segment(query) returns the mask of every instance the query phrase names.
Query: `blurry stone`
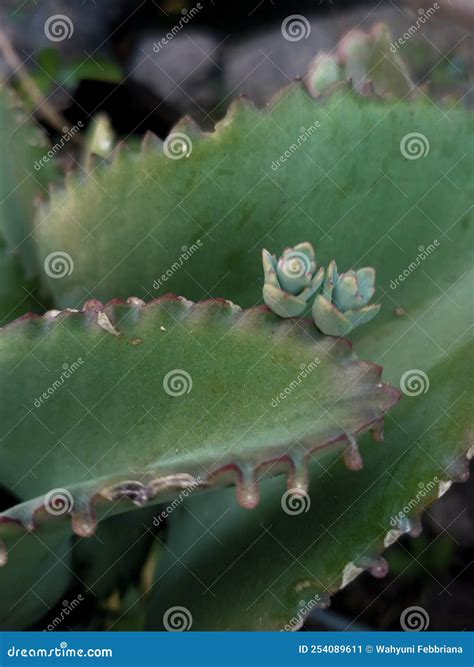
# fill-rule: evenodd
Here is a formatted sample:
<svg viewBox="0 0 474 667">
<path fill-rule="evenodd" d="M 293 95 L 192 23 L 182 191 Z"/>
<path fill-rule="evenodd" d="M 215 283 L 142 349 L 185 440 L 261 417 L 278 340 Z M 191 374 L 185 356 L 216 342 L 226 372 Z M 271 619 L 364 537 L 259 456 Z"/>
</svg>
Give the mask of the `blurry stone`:
<svg viewBox="0 0 474 667">
<path fill-rule="evenodd" d="M 68 0 L 26 0 L 20 3 L 16 0 L 3 0 L 0 7 L 0 20 L 2 27 L 6 28 L 9 36 L 21 57 L 33 55 L 42 49 L 53 46 L 58 49 L 64 58 L 83 58 L 88 53 L 97 53 L 106 50 L 112 25 L 120 16 L 126 0 Z M 62 24 L 59 18 L 57 24 L 49 22 L 52 38 L 48 37 L 48 20 L 56 16 L 65 18 Z M 63 26 L 67 32 L 60 32 Z"/>
<path fill-rule="evenodd" d="M 169 39 L 165 38 L 168 33 L 158 32 L 141 38 L 127 67 L 128 73 L 134 81 L 147 85 L 156 96 L 178 111 L 179 115 L 191 114 L 198 121 L 205 122 L 208 113 L 212 112 L 222 97 L 222 67 L 220 63 L 222 52 L 218 37 L 206 31 L 193 28 L 188 28 Z M 162 40 L 167 39 L 167 43 Z"/>
</svg>

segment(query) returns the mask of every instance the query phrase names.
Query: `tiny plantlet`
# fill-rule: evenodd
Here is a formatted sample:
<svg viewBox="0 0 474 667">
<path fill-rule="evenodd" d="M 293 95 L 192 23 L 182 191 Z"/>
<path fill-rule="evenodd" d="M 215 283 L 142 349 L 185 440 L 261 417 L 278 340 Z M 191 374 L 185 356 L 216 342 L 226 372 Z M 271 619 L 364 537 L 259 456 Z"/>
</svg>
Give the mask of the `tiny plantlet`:
<svg viewBox="0 0 474 667">
<path fill-rule="evenodd" d="M 301 315 L 306 308 L 308 303 L 320 288 L 324 277 L 324 270 L 321 266 L 316 272 L 316 262 L 314 250 L 309 242 L 297 244 L 294 248 L 287 248 L 278 262 L 265 248 L 262 252 L 264 275 L 263 297 L 266 304 L 280 317 L 292 317 Z"/>
<path fill-rule="evenodd" d="M 375 292 L 375 270 L 370 267 L 363 268 L 356 271 L 352 270 L 342 274 L 338 274 L 336 263 L 333 259 L 329 264 L 321 294 L 315 299 L 312 309 L 312 314 L 316 325 L 325 335 L 346 335 L 356 327 L 369 321 L 375 317 L 380 309 L 380 305 L 367 305 Z"/>
</svg>

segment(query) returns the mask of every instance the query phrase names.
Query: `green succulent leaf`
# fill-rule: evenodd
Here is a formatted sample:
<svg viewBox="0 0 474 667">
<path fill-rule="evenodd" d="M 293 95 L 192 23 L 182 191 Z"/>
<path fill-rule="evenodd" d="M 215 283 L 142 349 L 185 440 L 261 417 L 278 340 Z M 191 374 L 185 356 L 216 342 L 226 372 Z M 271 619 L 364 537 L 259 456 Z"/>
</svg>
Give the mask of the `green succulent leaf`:
<svg viewBox="0 0 474 667">
<path fill-rule="evenodd" d="M 99 167 L 84 179 L 69 179 L 65 190 L 53 193 L 51 204 L 41 208 L 36 234 L 42 263 L 54 252 L 67 252 L 73 260 L 73 269 L 59 279 L 43 274 L 43 280 L 59 307 L 79 307 L 91 295 L 102 300 L 134 294 L 146 298 L 172 291 L 195 299 L 223 296 L 247 307 L 261 301 L 262 280 L 260 254 L 263 248 L 279 249 L 307 240 L 314 245 L 319 265 L 325 265 L 335 257 L 343 269 L 367 264 L 376 268 L 378 284 L 386 285 L 400 271 L 400 255 L 394 251 L 396 241 L 409 259 L 417 245 L 428 245 L 441 229 L 454 228 L 465 234 L 473 187 L 468 166 L 474 136 L 472 115 L 458 107 L 446 111 L 428 102 L 382 102 L 340 89 L 318 106 L 301 85 L 291 86 L 283 91 L 266 110 L 257 110 L 243 100 L 235 102 L 214 133 L 201 136 L 193 125 L 184 122 L 175 128 L 163 150 L 148 143 L 142 153 L 118 152 L 113 165 Z M 424 142 L 417 160 L 408 152 L 417 148 L 410 139 L 413 132 L 423 133 Z M 172 159 L 171 147 L 183 140 L 189 152 L 179 150 L 180 159 Z"/>
<path fill-rule="evenodd" d="M 228 301 L 211 301 L 194 304 L 182 298 L 169 296 L 146 305 L 138 299 L 104 305 L 90 301 L 83 312 L 51 312 L 42 317 L 22 318 L 0 331 L 0 385 L 2 389 L 0 455 L 0 481 L 26 502 L 0 515 L 0 528 L 7 532 L 72 515 L 73 529 L 80 535 L 89 535 L 95 531 L 95 511 L 99 519 L 107 510 L 105 502 L 125 500 L 122 507 L 170 498 L 183 490 L 205 488 L 216 483 L 237 485 L 237 498 L 248 509 L 258 504 L 258 480 L 262 475 L 289 471 L 288 486 L 305 488 L 307 460 L 310 453 L 343 445 L 346 465 L 356 469 L 362 465 L 354 438 L 370 429 L 380 434 L 384 413 L 399 400 L 399 391 L 381 383 L 381 367 L 358 361 L 346 340 L 320 336 L 309 320 L 283 321 L 263 307 L 244 311 Z"/>
</svg>

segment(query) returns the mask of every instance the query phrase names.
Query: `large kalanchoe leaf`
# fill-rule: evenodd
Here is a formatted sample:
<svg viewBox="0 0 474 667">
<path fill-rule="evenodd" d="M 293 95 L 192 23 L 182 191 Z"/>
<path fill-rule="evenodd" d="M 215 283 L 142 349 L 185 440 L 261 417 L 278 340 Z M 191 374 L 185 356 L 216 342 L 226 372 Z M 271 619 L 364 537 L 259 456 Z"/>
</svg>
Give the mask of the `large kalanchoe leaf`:
<svg viewBox="0 0 474 667">
<path fill-rule="evenodd" d="M 282 320 L 263 307 L 244 311 L 228 301 L 213 301 L 194 304 L 179 297 L 165 297 L 147 305 L 136 299 L 104 305 L 90 301 L 83 312 L 53 312 L 41 317 L 28 317 L 15 321 L 0 331 L 0 381 L 3 398 L 1 408 L 0 481 L 26 502 L 0 515 L 1 533 L 71 515 L 74 531 L 87 536 L 95 530 L 95 504 L 100 519 L 106 501 L 129 500 L 139 505 L 175 496 L 180 490 L 205 488 L 215 483 L 236 484 L 239 504 L 252 509 L 258 502 L 258 480 L 262 475 L 289 471 L 288 487 L 306 488 L 308 456 L 339 444 L 344 449 L 346 465 L 357 470 L 362 464 L 355 438 L 370 428 L 379 438 L 384 414 L 399 398 L 399 391 L 381 383 L 381 367 L 357 360 L 347 341 L 318 335 L 311 321 Z"/>
<path fill-rule="evenodd" d="M 430 387 L 422 384 L 392 412 L 386 426 L 384 446 L 369 456 L 370 443 L 363 439 L 362 452 L 367 452 L 365 469 L 352 476 L 338 463 L 334 454 L 328 454 L 311 464 L 309 495 L 289 494 L 279 479 L 263 482 L 261 502 L 254 512 L 244 514 L 228 490 L 216 491 L 187 499 L 169 518 L 167 551 L 157 570 L 148 619 L 148 629 L 165 629 L 169 610 L 177 607 L 185 609 L 193 630 L 297 630 L 314 608 L 327 606 L 330 597 L 365 569 L 380 577 L 387 573 L 387 564 L 379 555 L 403 533 L 418 534 L 420 512 L 449 489 L 452 481 L 461 481 L 467 477 L 466 456 L 474 456 L 471 401 L 472 382 L 465 372 L 466 365 L 472 366 L 472 344 L 464 334 L 446 360 L 438 358 L 428 370 Z M 412 363 L 410 355 L 418 353 L 394 336 L 387 364 L 401 358 L 402 368 Z M 393 363 L 393 377 L 400 375 Z"/>
<path fill-rule="evenodd" d="M 283 91 L 266 110 L 257 110 L 242 100 L 235 102 L 214 133 L 201 136 L 189 122 L 177 126 L 163 149 L 148 141 L 142 154 L 131 151 L 117 154 L 113 165 L 99 167 L 83 180 L 70 178 L 65 190 L 53 193 L 51 204 L 41 208 L 36 232 L 43 263 L 54 252 L 67 252 L 73 262 L 60 278 L 43 275 L 45 286 L 53 293 L 58 307 L 79 307 L 90 294 L 102 300 L 132 294 L 147 298 L 172 291 L 197 299 L 222 295 L 248 307 L 261 301 L 262 280 L 260 255 L 262 248 L 280 249 L 307 239 L 318 248 L 318 260 L 324 267 L 334 256 L 341 267 L 368 265 L 376 267 L 379 284 L 385 284 L 398 273 L 400 262 L 392 241 L 393 237 L 409 257 L 414 245 L 427 244 L 434 236 L 427 237 L 425 215 L 433 221 L 432 229 L 459 225 L 473 197 L 467 157 L 472 149 L 472 117 L 460 108 L 444 110 L 428 102 L 397 101 L 384 103 L 340 89 L 318 106 L 302 86 L 294 85 Z M 180 159 L 172 159 L 171 143 L 188 141 L 188 152 Z M 422 144 L 412 142 L 414 132 L 423 133 Z M 411 153 L 417 147 L 419 159 Z"/>
</svg>

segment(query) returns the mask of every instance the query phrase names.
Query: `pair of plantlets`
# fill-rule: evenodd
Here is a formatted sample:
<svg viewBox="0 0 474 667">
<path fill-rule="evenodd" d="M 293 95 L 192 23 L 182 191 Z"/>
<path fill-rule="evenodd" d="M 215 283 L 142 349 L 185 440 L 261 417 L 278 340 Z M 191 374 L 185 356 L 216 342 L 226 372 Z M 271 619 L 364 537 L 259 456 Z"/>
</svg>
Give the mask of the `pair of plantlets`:
<svg viewBox="0 0 474 667">
<path fill-rule="evenodd" d="M 319 330 L 326 335 L 341 336 L 348 334 L 352 329 L 373 319 L 380 309 L 380 304 L 367 305 L 375 292 L 375 271 L 371 266 L 339 274 L 335 260 L 331 261 L 327 269 L 317 266 L 314 249 L 311 243 L 303 242 L 291 248 L 285 249 L 282 256 L 278 259 L 263 248 L 262 256 L 265 280 L 263 291 L 263 297 L 267 306 L 280 317 L 287 318 L 302 315 L 313 298 L 312 317 Z"/>
</svg>

